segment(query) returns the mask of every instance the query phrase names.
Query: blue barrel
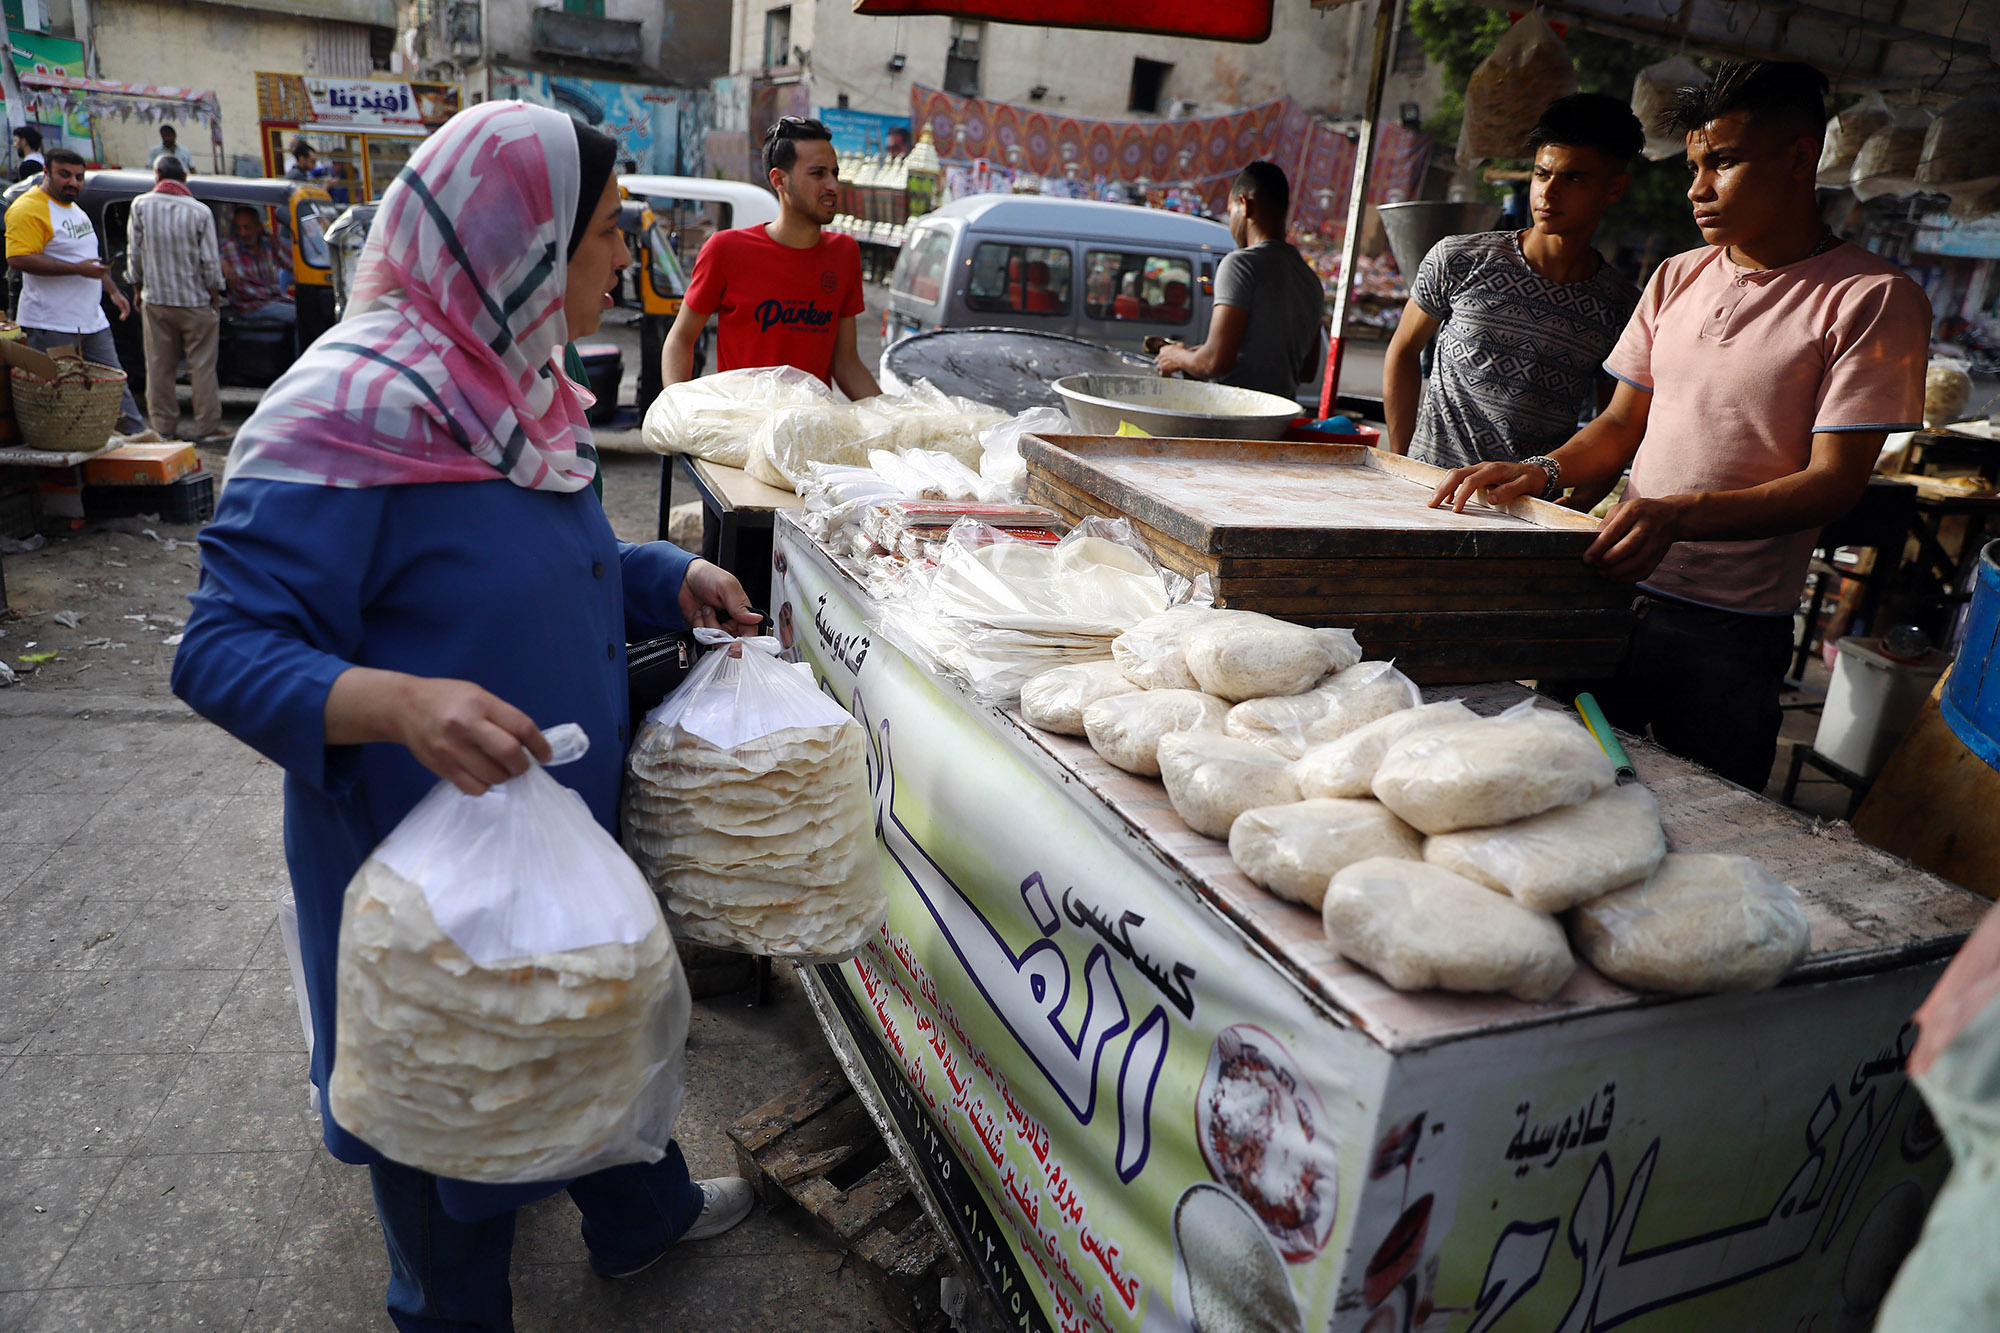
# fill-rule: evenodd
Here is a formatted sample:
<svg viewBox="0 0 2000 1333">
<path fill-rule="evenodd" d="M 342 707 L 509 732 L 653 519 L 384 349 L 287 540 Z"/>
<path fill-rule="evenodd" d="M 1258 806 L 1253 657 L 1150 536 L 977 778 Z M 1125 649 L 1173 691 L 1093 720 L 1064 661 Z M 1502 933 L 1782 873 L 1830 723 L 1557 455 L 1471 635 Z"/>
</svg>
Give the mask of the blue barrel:
<svg viewBox="0 0 2000 1333">
<path fill-rule="evenodd" d="M 1949 727 L 1964 744 L 1990 766 L 2000 770 L 2000 652 L 1995 651 L 2000 645 L 2000 539 L 1988 543 L 1979 559 L 1961 647 L 1943 689 L 1941 711 Z"/>
</svg>

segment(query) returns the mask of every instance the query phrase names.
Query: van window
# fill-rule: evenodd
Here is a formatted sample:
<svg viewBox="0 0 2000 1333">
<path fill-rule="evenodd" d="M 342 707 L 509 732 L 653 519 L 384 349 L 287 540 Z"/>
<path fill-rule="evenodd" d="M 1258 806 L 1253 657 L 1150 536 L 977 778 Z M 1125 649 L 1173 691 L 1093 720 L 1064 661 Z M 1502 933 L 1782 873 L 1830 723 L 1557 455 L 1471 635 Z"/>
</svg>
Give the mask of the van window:
<svg viewBox="0 0 2000 1333">
<path fill-rule="evenodd" d="M 975 310 L 1030 314 L 1066 314 L 1070 308 L 1071 258 L 1067 249 L 987 242 L 979 244 L 974 251 L 971 277 L 967 290 L 967 305 Z"/>
<path fill-rule="evenodd" d="M 1193 289 L 1189 262 L 1183 258 L 1123 252 L 1091 251 L 1086 254 L 1085 311 L 1091 318 L 1119 322 L 1139 322 L 1161 324 L 1187 324 L 1193 315 Z"/>
<path fill-rule="evenodd" d="M 905 248 L 899 257 L 890 279 L 891 290 L 927 304 L 934 304 L 941 297 L 953 234 L 941 227 L 919 231 L 914 244 Z"/>
</svg>

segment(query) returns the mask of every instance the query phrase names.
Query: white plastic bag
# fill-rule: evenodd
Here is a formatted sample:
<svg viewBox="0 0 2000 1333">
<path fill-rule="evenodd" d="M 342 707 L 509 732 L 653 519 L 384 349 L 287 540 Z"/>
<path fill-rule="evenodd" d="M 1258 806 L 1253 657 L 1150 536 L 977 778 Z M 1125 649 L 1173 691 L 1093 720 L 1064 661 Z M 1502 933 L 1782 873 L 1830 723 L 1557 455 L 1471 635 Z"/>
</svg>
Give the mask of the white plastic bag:
<svg viewBox="0 0 2000 1333">
<path fill-rule="evenodd" d="M 1037 406 L 983 430 L 978 437 L 981 453 L 978 469 L 982 476 L 1003 490 L 1007 499 L 1020 500 L 1026 496 L 1027 469 L 1019 446 L 1024 435 L 1065 434 L 1075 432 L 1074 424 L 1060 409 Z"/>
<path fill-rule="evenodd" d="M 1629 785 L 1604 792 L 1579 805 L 1562 807 L 1506 825 L 1441 834 L 1425 840 L 1423 858 L 1540 911 L 1558 913 L 1651 875 L 1667 852 L 1655 799 L 1643 786 Z"/>
<path fill-rule="evenodd" d="M 1227 621 L 1205 625 L 1188 634 L 1183 645 L 1188 666 L 1200 689 L 1233 702 L 1301 694 L 1315 687 L 1328 675 L 1356 664 L 1362 652 L 1350 629 L 1313 628 L 1256 613 L 1247 613 Z"/>
<path fill-rule="evenodd" d="M 1248 878 L 1280 897 L 1319 910 L 1333 875 L 1351 864 L 1376 857 L 1420 860 L 1422 837 L 1375 800 L 1323 798 L 1245 810 L 1234 820 L 1227 837 L 1233 862 Z"/>
<path fill-rule="evenodd" d="M 683 1051 L 691 1002 L 671 937 L 643 877 L 577 795 L 538 766 L 474 798 L 441 781 L 373 852 L 347 887 L 339 942 L 336 1056 L 328 1091 L 335 1119 L 392 1160 L 440 1175 L 491 1183 L 563 1179 L 621 1163 L 659 1160 L 670 1137 L 685 1082 Z M 580 728 L 565 725 L 547 733 L 557 763 L 574 761 L 588 745 Z"/>
<path fill-rule="evenodd" d="M 1945 427 L 1962 419 L 1969 404 L 1974 387 L 1966 362 L 1936 357 L 1927 367 L 1924 385 L 1923 419 L 1925 426 L 1933 429 Z"/>
<path fill-rule="evenodd" d="M 1470 74 L 1464 95 L 1464 113 L 1456 157 L 1461 166 L 1473 167 L 1482 159 L 1519 157 L 1525 153 L 1525 138 L 1545 109 L 1554 101 L 1577 90 L 1574 66 L 1559 38 L 1537 12 L 1530 12 L 1514 23 L 1489 56 Z"/>
<path fill-rule="evenodd" d="M 650 404 L 642 425 L 642 439 L 655 452 L 686 454 L 731 467 L 744 468 L 748 459 L 752 438 L 770 413 L 778 408 L 833 402 L 831 391 L 814 376 L 791 366 L 732 370 L 669 386 Z"/>
<path fill-rule="evenodd" d="M 1413 732 L 1474 721 L 1477 716 L 1458 699 L 1394 710 L 1327 742 L 1312 745 L 1291 767 L 1302 797 L 1356 798 L 1371 797 L 1373 777 L 1389 747 Z"/>
<path fill-rule="evenodd" d="M 1905 106 L 1894 111 L 1888 123 L 1863 142 L 1850 169 L 1848 183 L 1857 198 L 1864 202 L 1882 195 L 1907 196 L 1918 193 L 1921 189 L 1916 173 L 1933 117 L 1929 109 L 1919 106 Z"/>
<path fill-rule="evenodd" d="M 1159 739 L 1155 754 L 1172 808 L 1190 828 L 1211 838 L 1226 840 L 1237 817 L 1252 808 L 1293 803 L 1299 798 L 1286 761 L 1262 747 L 1210 731 L 1175 732 Z"/>
<path fill-rule="evenodd" d="M 1826 126 L 1822 152 L 1817 169 L 1817 184 L 1837 188 L 1845 187 L 1856 156 L 1867 139 L 1888 125 L 1893 113 L 1879 91 L 1872 91 L 1830 118 Z"/>
<path fill-rule="evenodd" d="M 1750 857 L 1722 854 L 1668 854 L 1648 878 L 1572 909 L 1567 918 L 1578 953 L 1609 978 L 1635 988 L 1685 994 L 1774 987 L 1806 956 L 1810 929 L 1795 892 Z"/>
<path fill-rule="evenodd" d="M 2000 94 L 1989 89 L 1976 92 L 1946 107 L 1933 120 L 1927 132 L 1915 174 L 1916 181 L 1925 191 L 1948 192 L 1955 197 L 1979 195 L 2000 185 Z"/>
<path fill-rule="evenodd" d="M 1613 786 L 1616 771 L 1588 730 L 1563 713 L 1540 708 L 1530 699 L 1494 717 L 1406 736 L 1386 751 L 1371 786 L 1378 799 L 1426 835 L 1503 824 L 1561 806 L 1578 804 Z"/>
<path fill-rule="evenodd" d="M 868 784 L 865 735 L 851 716 L 816 687 L 809 666 L 781 661 L 776 638 L 732 639 L 718 631 L 696 630 L 708 651 L 680 687 L 649 714 L 630 752 L 623 806 L 624 841 L 661 895 L 681 937 L 722 948 L 813 961 L 831 961 L 852 956 L 879 927 L 887 910 Z"/>
<path fill-rule="evenodd" d="M 1141 688 L 1196 690 L 1200 687 L 1186 661 L 1186 639 L 1197 629 L 1234 618 L 1243 618 L 1251 613 L 1219 610 L 1211 605 L 1191 601 L 1172 606 L 1133 625 L 1112 642 L 1112 657 L 1129 680 Z"/>
<path fill-rule="evenodd" d="M 1301 759 L 1308 749 L 1333 741 L 1387 715 L 1414 707 L 1422 701 L 1419 688 L 1388 661 L 1353 663 L 1303 694 L 1250 699 L 1232 708 L 1226 727 L 1228 734 L 1266 747 L 1290 760 Z M 1344 631 L 1319 631 L 1328 634 L 1348 634 Z"/>
<path fill-rule="evenodd" d="M 1523 1001 L 1551 1000 L 1574 971 L 1574 961 L 1560 926 L 1550 917 L 1423 861 L 1378 857 L 1353 864 L 1334 873 L 1321 909 L 1328 942 L 1344 957 L 1365 967 L 1397 990 L 1442 989 L 1465 992 L 1505 992 Z"/>
<path fill-rule="evenodd" d="M 851 404 L 823 401 L 803 405 L 779 406 L 766 414 L 752 435 L 743 469 L 753 478 L 775 488 L 794 491 L 807 479 L 812 463 L 857 466 L 867 462 L 867 452 L 861 443 L 868 429 L 858 409 Z"/>
<path fill-rule="evenodd" d="M 1657 161 L 1682 155 L 1685 151 L 1685 138 L 1679 135 L 1661 132 L 1659 123 L 1678 108 L 1678 89 L 1705 84 L 1708 76 L 1686 56 L 1674 56 L 1641 69 L 1634 81 L 1631 109 L 1640 122 L 1645 135 L 1644 157 Z"/>
</svg>

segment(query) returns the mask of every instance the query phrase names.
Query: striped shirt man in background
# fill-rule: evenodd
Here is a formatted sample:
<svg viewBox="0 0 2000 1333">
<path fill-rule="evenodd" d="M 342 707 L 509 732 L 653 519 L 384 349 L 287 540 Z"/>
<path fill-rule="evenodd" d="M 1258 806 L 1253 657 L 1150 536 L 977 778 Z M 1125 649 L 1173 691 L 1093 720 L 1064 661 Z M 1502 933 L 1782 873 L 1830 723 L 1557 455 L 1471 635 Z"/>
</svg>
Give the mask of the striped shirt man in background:
<svg viewBox="0 0 2000 1333">
<path fill-rule="evenodd" d="M 178 438 L 179 404 L 175 385 L 179 360 L 186 357 L 195 417 L 194 439 L 206 440 L 222 432 L 216 365 L 219 334 L 219 306 L 224 288 L 213 212 L 187 190 L 185 164 L 173 154 L 163 154 L 155 161 L 156 187 L 132 202 L 126 275 L 140 297 L 147 372 L 147 410 L 154 430 L 165 439 Z"/>
</svg>

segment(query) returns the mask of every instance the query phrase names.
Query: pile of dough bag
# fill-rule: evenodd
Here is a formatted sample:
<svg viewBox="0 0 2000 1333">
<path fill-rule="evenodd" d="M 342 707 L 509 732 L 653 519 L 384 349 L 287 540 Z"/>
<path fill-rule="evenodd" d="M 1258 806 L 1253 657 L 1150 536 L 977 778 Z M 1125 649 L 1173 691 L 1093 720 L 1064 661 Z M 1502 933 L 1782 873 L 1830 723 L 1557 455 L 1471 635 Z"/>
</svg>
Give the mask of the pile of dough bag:
<svg viewBox="0 0 2000 1333">
<path fill-rule="evenodd" d="M 866 736 L 851 716 L 816 687 L 809 666 L 781 661 L 776 638 L 731 639 L 717 631 L 695 631 L 711 647 L 680 687 L 649 714 L 630 752 L 623 804 L 624 843 L 662 896 L 678 936 L 717 947 L 804 960 L 827 961 L 853 956 L 887 914 L 866 767 Z"/>
<path fill-rule="evenodd" d="M 685 1082 L 683 1052 L 690 1010 L 689 992 L 666 924 L 643 876 L 574 793 L 538 766 L 474 798 L 441 781 L 370 855 L 346 890 L 338 948 L 336 1050 L 328 1094 L 340 1125 L 395 1162 L 443 1176 L 493 1184 L 565 1179 L 622 1163 L 658 1161 L 671 1137 Z M 588 748 L 582 729 L 564 725 L 548 732 L 554 763 L 572 762 Z"/>
<path fill-rule="evenodd" d="M 898 642 L 966 682 L 977 697 L 991 704 L 1012 704 L 1026 681 L 1055 666 L 1110 658 L 1112 642 L 1123 632 L 1186 593 L 1186 581 L 1161 571 L 1125 521 L 1088 518 L 1052 547 L 1022 540 L 971 519 L 956 524 L 941 544 L 935 568 L 923 577 L 909 579 L 885 611 L 885 627 Z"/>
<path fill-rule="evenodd" d="M 835 405 L 831 392 L 816 376 L 790 366 L 731 370 L 667 386 L 650 405 L 642 422 L 642 438 L 649 448 L 663 454 L 686 454 L 729 467 L 744 468 L 748 462 L 752 441 L 767 418 L 780 409 Z"/>
</svg>

